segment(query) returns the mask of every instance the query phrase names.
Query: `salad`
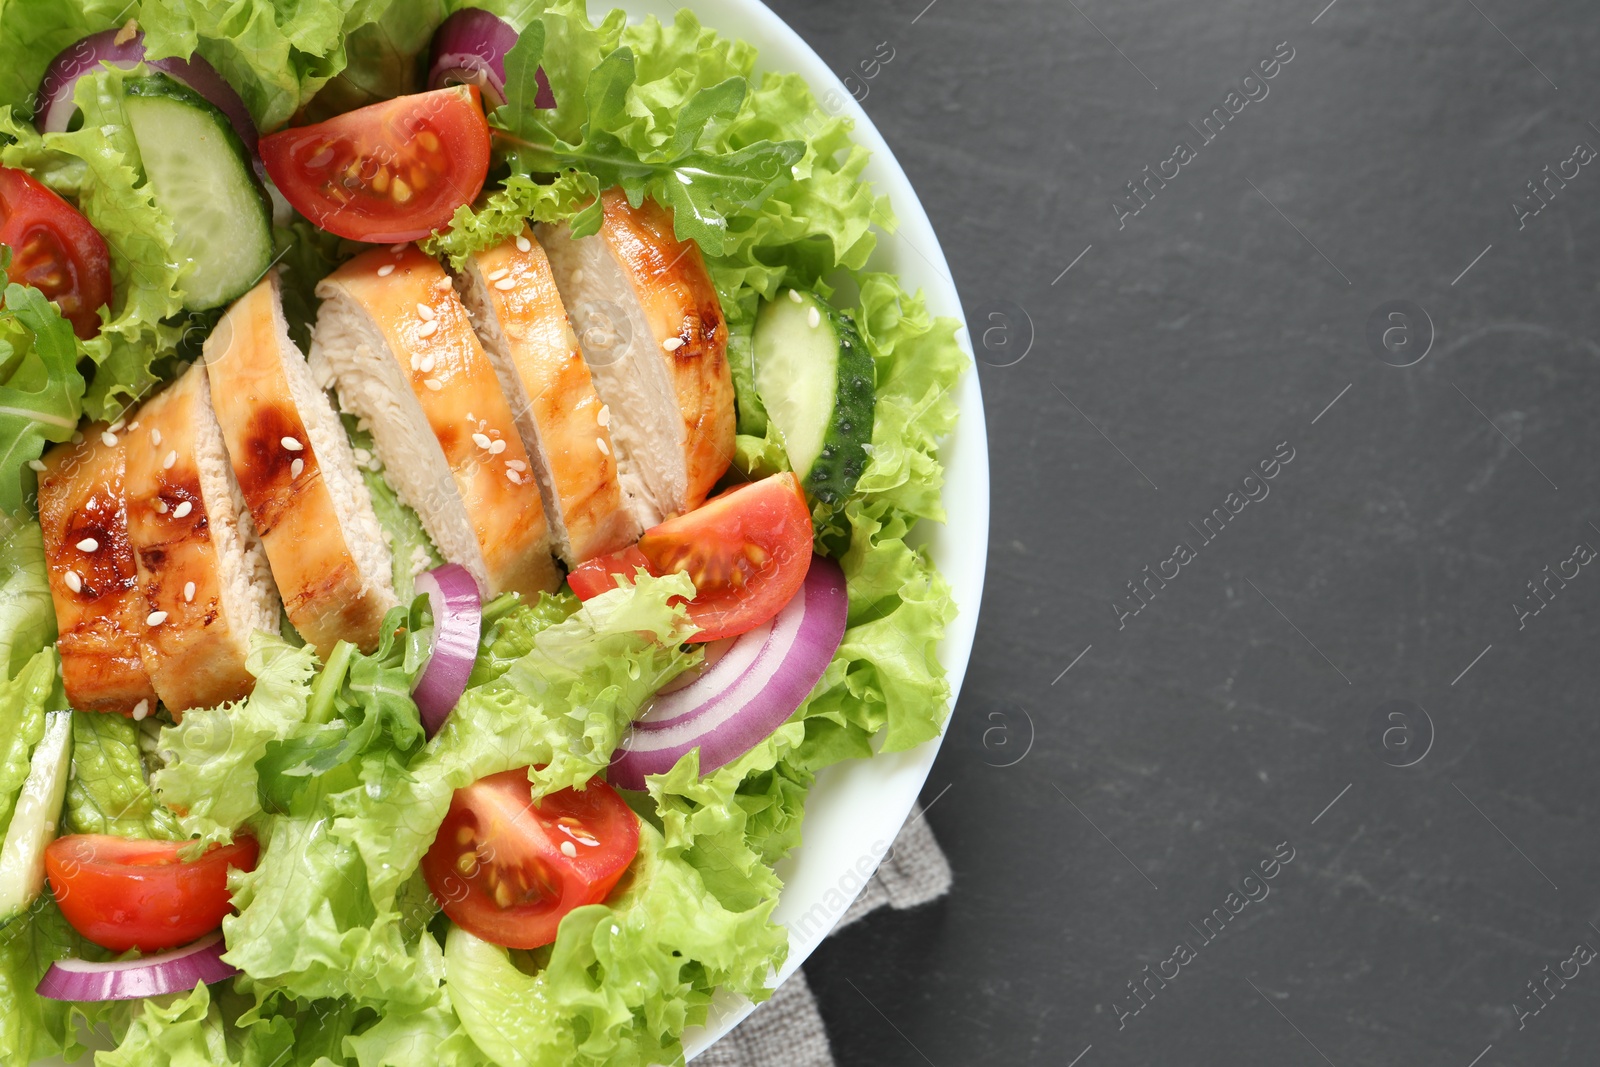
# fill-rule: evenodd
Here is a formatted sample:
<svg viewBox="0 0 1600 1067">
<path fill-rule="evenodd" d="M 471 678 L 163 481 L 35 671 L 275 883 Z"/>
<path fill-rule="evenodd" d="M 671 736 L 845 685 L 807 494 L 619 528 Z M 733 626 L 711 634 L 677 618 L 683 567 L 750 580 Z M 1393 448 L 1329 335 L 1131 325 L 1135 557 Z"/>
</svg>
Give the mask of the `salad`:
<svg viewBox="0 0 1600 1067">
<path fill-rule="evenodd" d="M 771 916 L 782 886 L 773 866 L 799 845 L 805 795 L 821 767 L 918 745 L 940 733 L 950 696 L 935 650 L 955 607 L 929 556 L 906 539 L 920 519 L 942 520 L 937 442 L 955 423 L 952 388 L 966 364 L 956 327 L 867 261 L 893 213 L 861 178 L 867 155 L 795 74 L 754 74 L 755 52 L 679 11 L 671 23 L 590 16 L 577 0 L 133 0 L 0 3 L 0 846 L 0 1063 L 93 1053 L 100 1065 L 673 1064 L 719 988 L 762 1000 L 790 942 Z"/>
</svg>

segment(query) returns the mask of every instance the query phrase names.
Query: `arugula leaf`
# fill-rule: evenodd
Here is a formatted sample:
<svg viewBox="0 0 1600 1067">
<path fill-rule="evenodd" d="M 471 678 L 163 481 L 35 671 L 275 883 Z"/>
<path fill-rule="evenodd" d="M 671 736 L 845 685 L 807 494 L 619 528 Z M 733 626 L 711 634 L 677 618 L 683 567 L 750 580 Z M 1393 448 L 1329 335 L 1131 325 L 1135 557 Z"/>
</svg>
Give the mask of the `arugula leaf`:
<svg viewBox="0 0 1600 1067">
<path fill-rule="evenodd" d="M 23 506 L 22 467 L 42 454 L 45 442 L 63 442 L 74 433 L 81 413 L 85 382 L 78 370 L 76 340 L 70 325 L 38 290 L 12 283 L 7 285 L 1 317 L 13 319 L 32 334 L 32 347 L 0 389 L 0 510 L 17 513 Z"/>
</svg>

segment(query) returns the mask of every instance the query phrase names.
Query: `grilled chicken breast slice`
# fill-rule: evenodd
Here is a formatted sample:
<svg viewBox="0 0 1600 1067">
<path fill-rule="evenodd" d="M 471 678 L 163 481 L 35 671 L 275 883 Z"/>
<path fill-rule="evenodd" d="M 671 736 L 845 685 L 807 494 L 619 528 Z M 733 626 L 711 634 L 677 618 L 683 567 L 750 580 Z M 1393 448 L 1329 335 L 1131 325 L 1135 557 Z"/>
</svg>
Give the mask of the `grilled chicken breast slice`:
<svg viewBox="0 0 1600 1067">
<path fill-rule="evenodd" d="M 599 234 L 574 240 L 566 224 L 540 226 L 538 235 L 549 257 L 560 294 L 570 314 L 599 397 L 609 407 L 623 483 L 641 527 L 697 507 L 726 470 L 733 455 L 735 428 L 733 389 L 726 353 L 727 332 L 717 294 L 696 245 L 675 239 L 671 214 L 649 199 L 634 209 L 618 188 L 601 195 L 604 218 Z"/>
<path fill-rule="evenodd" d="M 197 363 L 138 411 L 139 429 L 125 434 L 128 534 L 134 551 L 145 611 L 142 655 L 161 699 L 173 713 L 239 699 L 250 693 L 255 681 L 245 666 L 253 631 L 278 632 L 280 603 L 262 547 L 228 460 L 223 437 L 212 408 L 205 365 Z"/>
<path fill-rule="evenodd" d="M 383 614 L 397 603 L 392 578 L 392 560 L 347 436 L 326 394 L 317 387 L 310 370 L 289 336 L 281 307 L 277 276 L 273 273 L 230 307 L 203 346 L 211 399 L 234 473 L 267 556 L 286 611 L 296 630 L 326 659 L 341 638 L 369 652 L 379 643 Z"/>
<path fill-rule="evenodd" d="M 317 285 L 322 301 L 313 338 L 310 364 L 320 383 L 335 385 L 343 408 L 367 420 L 389 484 L 417 514 L 443 556 L 470 571 L 487 597 L 510 589 L 530 598 L 559 584 L 539 487 L 510 408 L 450 280 L 438 263 L 413 246 L 372 250 L 349 261 Z"/>
<path fill-rule="evenodd" d="M 610 427 L 610 412 L 598 398 L 544 252 L 529 232 L 471 257 L 455 280 L 511 409 L 541 489 L 552 534 L 562 557 L 571 565 L 623 548 L 635 541 L 641 529 L 623 499 Z"/>
<path fill-rule="evenodd" d="M 58 626 L 58 649 L 67 700 L 78 709 L 125 713 L 140 718 L 154 710 L 158 697 L 143 663 L 141 643 L 147 609 L 138 588 L 134 552 L 129 542 L 125 506 L 125 460 L 123 438 L 101 422 L 88 426 L 79 442 L 58 445 L 45 455 L 38 479 L 38 505 L 50 588 Z"/>
</svg>

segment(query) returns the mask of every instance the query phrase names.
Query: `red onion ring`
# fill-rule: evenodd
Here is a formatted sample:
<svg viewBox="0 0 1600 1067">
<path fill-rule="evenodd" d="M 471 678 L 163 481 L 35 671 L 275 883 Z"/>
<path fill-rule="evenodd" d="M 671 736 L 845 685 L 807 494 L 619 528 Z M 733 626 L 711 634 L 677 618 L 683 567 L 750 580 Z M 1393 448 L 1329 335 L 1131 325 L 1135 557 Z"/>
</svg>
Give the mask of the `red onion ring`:
<svg viewBox="0 0 1600 1067">
<path fill-rule="evenodd" d="M 462 8 L 447 18 L 436 31 L 431 46 L 427 87 L 435 90 L 453 84 L 475 84 L 497 107 L 505 103 L 505 56 L 517 42 L 519 34 L 511 25 L 489 11 L 479 8 Z M 555 108 L 556 101 L 546 74 L 541 67 L 536 70 L 537 93 L 534 105 L 539 108 Z"/>
<path fill-rule="evenodd" d="M 99 963 L 70 958 L 53 962 L 35 989 L 38 995 L 49 999 L 71 1001 L 106 1001 L 135 999 L 191 990 L 199 983 L 211 984 L 239 973 L 238 969 L 220 959 L 226 950 L 222 932 L 218 930 L 185 947 L 133 960 Z"/>
<path fill-rule="evenodd" d="M 659 694 L 614 755 L 607 778 L 613 786 L 644 790 L 646 775 L 667 772 L 688 750 L 700 749 L 700 773 L 708 773 L 747 753 L 786 721 L 821 678 L 841 642 L 847 623 L 848 603 L 843 572 L 835 561 L 816 555 L 801 589 L 774 619 L 737 637 L 725 653 L 688 686 Z"/>
<path fill-rule="evenodd" d="M 84 38 L 61 52 L 49 64 L 38 90 L 39 106 L 35 115 L 36 128 L 45 133 L 67 131 L 76 109 L 73 94 L 77 80 L 105 64 L 130 69 L 142 62 L 182 83 L 222 111 L 250 154 L 255 156 L 259 135 L 248 110 L 237 93 L 208 62 L 197 54 L 186 60 L 178 58 L 150 59 L 145 55 L 142 33 L 136 32 L 119 44 L 123 29 L 108 29 Z"/>
<path fill-rule="evenodd" d="M 430 656 L 414 684 L 412 696 L 418 707 L 426 735 L 431 738 L 437 733 L 464 693 L 477 655 L 481 629 L 482 603 L 476 583 L 467 570 L 458 564 L 447 564 L 417 577 L 416 590 L 427 594 L 434 622 L 434 631 Z"/>
</svg>

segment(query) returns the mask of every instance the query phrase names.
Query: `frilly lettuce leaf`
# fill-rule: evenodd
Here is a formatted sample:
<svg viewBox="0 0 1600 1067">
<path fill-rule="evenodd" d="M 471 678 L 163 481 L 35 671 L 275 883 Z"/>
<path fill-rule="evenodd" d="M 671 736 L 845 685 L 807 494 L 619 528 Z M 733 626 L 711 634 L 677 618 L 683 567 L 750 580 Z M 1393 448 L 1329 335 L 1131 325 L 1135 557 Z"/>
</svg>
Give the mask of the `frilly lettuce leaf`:
<svg viewBox="0 0 1600 1067">
<path fill-rule="evenodd" d="M 688 629 L 684 614 L 668 602 L 693 590 L 682 576 L 653 580 L 597 598 L 567 614 L 547 607 L 519 607 L 498 624 L 496 638 L 508 643 L 531 637 L 527 652 L 510 661 L 498 675 L 469 690 L 433 741 L 415 751 L 394 731 L 376 731 L 338 772 L 312 776 L 290 813 L 267 820 L 261 860 L 253 873 L 234 872 L 230 880 L 239 914 L 224 920 L 230 960 L 263 987 L 302 997 L 350 995 L 363 1002 L 424 1008 L 436 998 L 443 971 L 439 946 L 425 928 L 436 906 L 415 871 L 442 821 L 454 790 L 492 773 L 536 764 L 531 787 L 540 792 L 582 784 L 603 768 L 642 701 L 690 661 L 677 647 Z M 290 732 L 290 739 L 321 727 L 311 722 Z"/>
<path fill-rule="evenodd" d="M 82 413 L 84 381 L 77 368 L 77 344 L 71 326 L 38 290 L 15 284 L 6 285 L 0 316 L 26 331 L 0 341 L 0 364 L 13 368 L 0 382 L 0 512 L 17 513 L 23 509 L 23 466 L 39 458 L 46 442 L 63 442 L 71 436 Z M 18 361 L 16 347 L 18 339 L 31 342 Z"/>
<path fill-rule="evenodd" d="M 578 908 L 564 918 L 546 964 L 531 977 L 518 969 L 504 950 L 452 927 L 445 946 L 446 974 L 458 1014 L 468 1035 L 496 1062 L 507 1067 L 637 1067 L 682 1061 L 679 1037 L 685 1027 L 703 1022 L 714 989 L 721 986 L 764 1000 L 769 969 L 782 963 L 787 947 L 787 935 L 768 921 L 771 903 L 741 911 L 731 910 L 706 889 L 694 867 L 671 855 L 653 825 L 641 825 L 639 855 L 609 902 Z"/>
<path fill-rule="evenodd" d="M 91 1026 L 113 1017 L 117 1009 L 111 1004 L 81 1004 L 41 998 L 34 990 L 48 968 L 56 960 L 71 957 L 100 961 L 108 958 L 108 952 L 86 941 L 69 926 L 48 891 L 36 900 L 27 914 L 0 928 L 0 1028 L 0 1063 L 23 1065 L 43 1056 L 64 1055 L 70 1060 L 83 1052 L 79 1029 L 86 1024 Z"/>
<path fill-rule="evenodd" d="M 254 691 L 242 701 L 210 708 L 189 710 L 178 725 L 167 727 L 161 732 L 160 747 L 167 763 L 152 775 L 152 788 L 162 802 L 180 813 L 185 832 L 203 842 L 228 841 L 234 832 L 254 822 L 261 813 L 256 765 L 271 741 L 287 737 L 306 717 L 315 663 L 314 651 L 259 632 L 253 635 L 246 666 L 256 678 Z"/>
</svg>

